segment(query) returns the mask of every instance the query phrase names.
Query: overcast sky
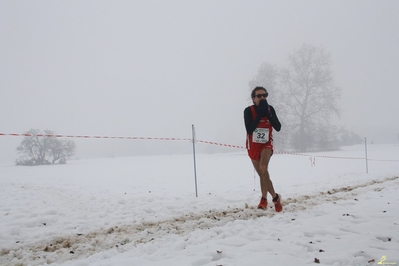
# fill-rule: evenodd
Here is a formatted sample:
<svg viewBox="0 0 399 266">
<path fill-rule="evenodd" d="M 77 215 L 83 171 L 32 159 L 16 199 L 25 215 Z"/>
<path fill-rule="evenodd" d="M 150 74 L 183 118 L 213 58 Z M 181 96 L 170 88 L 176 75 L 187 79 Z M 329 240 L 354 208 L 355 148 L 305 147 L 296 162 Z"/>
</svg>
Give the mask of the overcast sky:
<svg viewBox="0 0 399 266">
<path fill-rule="evenodd" d="M 323 47 L 331 54 L 334 83 L 342 89 L 342 117 L 336 121 L 344 127 L 376 142 L 398 142 L 399 124 L 399 0 L 372 1 L 280 1 L 176 1 L 26 1 L 0 0 L 0 133 L 23 133 L 32 128 L 53 130 L 60 134 L 161 137 L 191 137 L 191 123 L 196 125 L 198 138 L 240 145 L 245 143 L 245 131 L 243 123 L 243 110 L 248 105 L 249 81 L 255 76 L 260 65 L 265 62 L 282 66 L 286 61 L 289 53 L 306 43 Z M 5 157 L 10 149 L 14 150 L 21 140 L 16 137 L 0 137 L 1 157 Z M 273 94 L 268 100 L 273 106 Z"/>
</svg>

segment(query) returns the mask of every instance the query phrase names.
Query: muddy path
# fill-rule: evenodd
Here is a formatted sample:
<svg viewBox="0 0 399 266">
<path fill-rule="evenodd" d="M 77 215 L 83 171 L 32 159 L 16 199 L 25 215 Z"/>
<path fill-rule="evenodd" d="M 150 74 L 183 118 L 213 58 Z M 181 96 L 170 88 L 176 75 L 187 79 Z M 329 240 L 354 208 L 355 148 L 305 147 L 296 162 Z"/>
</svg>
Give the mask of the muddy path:
<svg viewBox="0 0 399 266">
<path fill-rule="evenodd" d="M 20 242 L 10 247 L 0 249 L 0 265 L 38 265 L 55 262 L 60 263 L 73 259 L 79 259 L 86 258 L 98 252 L 115 249 L 121 252 L 131 249 L 140 244 L 144 244 L 166 236 L 170 234 L 185 235 L 198 229 L 204 230 L 224 225 L 235 220 L 243 220 L 256 219 L 260 217 L 272 217 L 277 214 L 271 209 L 265 211 L 256 209 L 256 206 L 250 206 L 246 204 L 241 208 L 229 208 L 225 210 L 212 210 L 201 212 L 189 213 L 169 219 L 149 221 L 133 224 L 127 224 L 94 230 L 86 234 L 77 234 L 65 235 L 49 239 L 41 240 L 31 243 Z M 380 191 L 390 185 L 399 184 L 399 176 L 366 182 L 357 185 L 331 189 L 327 191 L 319 192 L 309 195 L 302 195 L 295 198 L 283 198 L 284 212 L 296 213 L 322 204 L 344 200 L 356 200 L 356 196 L 373 190 Z"/>
</svg>

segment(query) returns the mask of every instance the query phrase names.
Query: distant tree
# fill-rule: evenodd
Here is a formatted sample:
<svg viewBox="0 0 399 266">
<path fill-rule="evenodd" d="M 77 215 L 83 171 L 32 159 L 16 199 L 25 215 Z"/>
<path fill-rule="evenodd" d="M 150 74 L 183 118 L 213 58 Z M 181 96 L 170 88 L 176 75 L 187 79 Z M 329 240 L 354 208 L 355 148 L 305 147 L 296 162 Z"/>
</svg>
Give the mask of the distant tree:
<svg viewBox="0 0 399 266">
<path fill-rule="evenodd" d="M 22 140 L 21 144 L 17 147 L 17 151 L 21 154 L 20 158 L 16 160 L 16 165 L 28 165 L 32 166 L 34 165 L 55 164 L 58 159 L 60 163 L 66 163 L 66 159 L 74 154 L 76 148 L 75 143 L 71 140 L 64 139 L 60 140 L 56 138 L 54 132 L 49 130 L 45 130 L 43 135 L 38 129 L 32 129 L 26 132 L 26 137 Z"/>
<path fill-rule="evenodd" d="M 36 129 L 32 129 L 25 133 L 31 135 L 24 138 L 21 143 L 17 148 L 17 151 L 23 155 L 17 160 L 17 165 L 40 165 L 45 164 L 46 153 L 47 151 L 45 142 L 36 135 L 40 134 L 40 131 Z"/>
<path fill-rule="evenodd" d="M 60 160 L 60 163 L 65 163 L 67 158 L 73 155 L 74 155 L 76 148 L 75 142 L 69 139 L 58 139 L 54 136 L 54 132 L 51 132 L 52 137 L 47 137 L 48 139 L 48 149 L 49 153 L 52 157 L 52 161 L 53 165 L 56 161 Z M 47 135 L 50 135 L 49 131 L 45 131 Z"/>
<path fill-rule="evenodd" d="M 275 107 L 278 116 L 282 125 L 282 130 L 277 134 L 275 134 L 275 144 L 281 148 L 298 150 L 302 152 L 310 150 L 327 150 L 336 149 L 339 145 L 338 135 L 339 129 L 331 123 L 331 119 L 332 115 L 339 115 L 340 111 L 338 105 L 338 101 L 340 97 L 340 89 L 334 85 L 331 68 L 331 56 L 322 48 L 318 48 L 311 45 L 306 44 L 289 55 L 287 66 L 280 68 L 268 63 L 263 63 L 260 67 L 256 76 L 249 82 L 250 90 L 257 86 L 264 86 L 270 93 L 268 101 Z"/>
<path fill-rule="evenodd" d="M 287 112 L 284 118 L 292 134 L 292 146 L 301 152 L 318 149 L 332 149 L 336 143 L 335 133 L 339 130 L 333 126 L 330 119 L 334 115 L 340 116 L 340 110 L 338 106 L 338 101 L 340 97 L 340 89 L 334 85 L 331 68 L 331 56 L 322 48 L 318 48 L 311 45 L 305 44 L 300 48 L 289 55 L 288 66 L 282 69 L 280 84 L 282 93 L 280 100 L 285 106 Z"/>
</svg>

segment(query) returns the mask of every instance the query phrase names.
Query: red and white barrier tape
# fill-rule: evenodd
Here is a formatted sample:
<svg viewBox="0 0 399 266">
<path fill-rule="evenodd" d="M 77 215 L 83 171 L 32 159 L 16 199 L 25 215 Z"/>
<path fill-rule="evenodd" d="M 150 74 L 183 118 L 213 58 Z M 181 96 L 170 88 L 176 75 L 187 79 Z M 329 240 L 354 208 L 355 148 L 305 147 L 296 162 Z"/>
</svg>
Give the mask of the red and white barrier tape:
<svg viewBox="0 0 399 266">
<path fill-rule="evenodd" d="M 282 152 L 276 152 L 274 153 L 283 154 L 291 155 L 311 157 L 327 158 L 331 158 L 348 159 L 363 159 L 363 160 L 366 158 L 358 157 L 346 157 L 330 156 L 317 155 L 305 154 L 298 153 Z"/>
<path fill-rule="evenodd" d="M 8 134 L 4 133 L 0 133 L 0 136 L 6 136 L 29 137 L 33 136 L 44 137 L 54 137 L 58 138 L 62 137 L 67 138 L 73 138 L 96 139 L 115 139 L 138 140 L 159 140 L 182 141 L 192 141 L 192 139 L 186 138 L 169 138 L 147 137 L 135 137 L 113 136 L 100 136 L 78 135 L 72 135 L 50 134 L 39 134 L 21 133 L 23 134 L 15 133 Z M 349 159 L 364 160 L 367 158 L 355 157 L 346 157 L 330 156 L 316 155 L 296 153 L 275 151 L 274 154 L 282 154 L 299 156 L 312 157 L 326 158 L 339 159 Z M 226 144 L 221 143 L 202 140 L 197 140 L 195 141 L 207 144 L 222 146 L 234 148 L 245 149 L 245 147 L 236 145 Z M 390 160 L 370 159 L 366 160 L 373 161 L 383 161 L 398 162 L 399 160 Z"/>
<path fill-rule="evenodd" d="M 134 137 L 114 136 L 99 136 L 79 135 L 71 135 L 51 134 L 32 134 L 28 133 L 18 134 L 13 133 L 11 134 L 0 133 L 0 136 L 18 136 L 29 137 L 33 136 L 44 137 L 53 137 L 60 138 L 62 137 L 67 138 L 71 138 L 100 139 L 119 139 L 140 140 L 169 140 L 190 141 L 193 139 L 181 138 L 167 138 L 147 137 Z"/>
<path fill-rule="evenodd" d="M 199 142 L 209 144 L 215 145 L 228 147 L 235 148 L 246 149 L 245 147 L 236 145 L 226 144 L 214 142 L 201 140 L 197 140 L 197 142 Z"/>
</svg>

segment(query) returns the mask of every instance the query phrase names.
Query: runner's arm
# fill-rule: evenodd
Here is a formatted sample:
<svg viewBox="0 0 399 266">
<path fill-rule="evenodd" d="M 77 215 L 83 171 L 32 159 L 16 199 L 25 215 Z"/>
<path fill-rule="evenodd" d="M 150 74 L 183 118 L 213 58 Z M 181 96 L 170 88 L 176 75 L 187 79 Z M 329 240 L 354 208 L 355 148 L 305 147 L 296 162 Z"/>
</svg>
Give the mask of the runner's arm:
<svg viewBox="0 0 399 266">
<path fill-rule="evenodd" d="M 268 120 L 269 120 L 273 127 L 277 132 L 281 130 L 281 124 L 276 114 L 275 109 L 271 106 L 269 106 L 271 111 L 271 115 L 269 117 L 268 115 Z"/>
<path fill-rule="evenodd" d="M 254 121 L 252 118 L 252 113 L 250 107 L 247 107 L 244 111 L 244 117 L 245 127 L 248 134 L 252 134 L 257 127 L 260 121 L 261 117 L 257 116 Z"/>
</svg>

